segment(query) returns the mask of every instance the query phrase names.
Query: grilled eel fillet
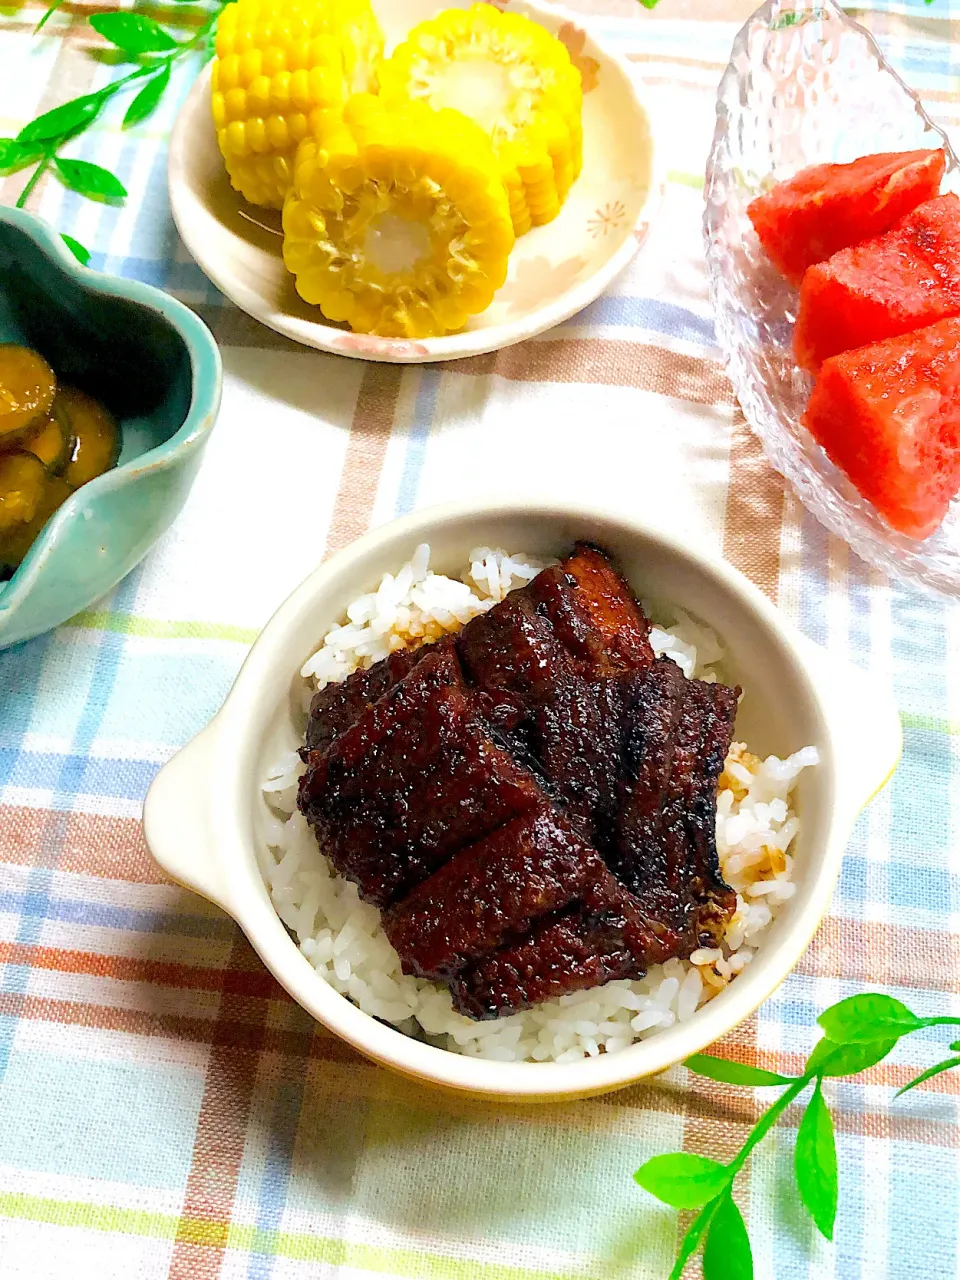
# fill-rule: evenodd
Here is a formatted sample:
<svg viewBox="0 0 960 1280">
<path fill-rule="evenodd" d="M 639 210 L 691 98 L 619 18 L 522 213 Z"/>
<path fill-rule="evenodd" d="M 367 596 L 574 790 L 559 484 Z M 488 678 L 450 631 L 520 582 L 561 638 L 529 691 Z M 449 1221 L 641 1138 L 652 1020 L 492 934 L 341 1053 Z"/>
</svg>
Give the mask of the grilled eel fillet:
<svg viewBox="0 0 960 1280">
<path fill-rule="evenodd" d="M 339 872 L 356 882 L 364 899 L 382 908 L 406 893 L 455 853 L 537 804 L 542 794 L 535 778 L 494 741 L 465 685 L 452 642 L 438 642 L 406 676 L 364 712 L 323 751 L 310 751 L 297 802 Z"/>
<path fill-rule="evenodd" d="M 640 976 L 649 964 L 717 940 L 736 900 L 720 876 L 714 836 L 717 780 L 729 745 L 739 691 L 685 679 L 673 662 L 653 659 L 648 625 L 629 587 L 599 550 L 579 543 L 573 554 L 437 645 L 399 653 L 314 695 L 299 803 L 338 870 L 356 882 L 364 898 L 385 909 L 384 926 L 407 972 L 447 982 L 458 1008 L 474 1017 L 497 1017 L 551 996 L 620 977 Z"/>
</svg>

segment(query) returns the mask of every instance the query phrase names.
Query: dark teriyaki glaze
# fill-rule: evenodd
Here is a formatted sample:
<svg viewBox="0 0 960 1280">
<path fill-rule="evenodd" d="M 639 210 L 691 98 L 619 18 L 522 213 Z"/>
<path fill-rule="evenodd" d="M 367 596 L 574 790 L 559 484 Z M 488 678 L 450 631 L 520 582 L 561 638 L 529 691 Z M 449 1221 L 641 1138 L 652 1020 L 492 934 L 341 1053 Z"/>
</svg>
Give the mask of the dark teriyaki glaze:
<svg viewBox="0 0 960 1280">
<path fill-rule="evenodd" d="M 305 739 L 305 745 L 300 754 L 305 761 L 310 750 L 325 750 L 342 733 L 353 725 L 360 716 L 406 676 L 429 651 L 428 647 L 422 646 L 416 649 L 400 650 L 370 668 L 354 671 L 343 681 L 327 684 L 313 696 Z"/>
<path fill-rule="evenodd" d="M 406 893 L 457 851 L 538 804 L 542 793 L 534 778 L 494 741 L 464 683 L 453 644 L 440 642 L 409 673 L 322 752 L 309 752 L 297 802 L 338 870 L 357 883 L 365 900 L 382 907 Z"/>
<path fill-rule="evenodd" d="M 523 937 L 503 946 L 462 971 L 450 985 L 456 1009 L 478 1020 L 501 1017 L 546 999 L 613 980 L 642 977 L 649 964 L 665 960 L 679 951 L 680 939 L 660 922 L 648 919 L 637 900 L 603 866 L 574 907 L 556 917 L 544 919 Z"/>
<path fill-rule="evenodd" d="M 684 678 L 672 661 L 653 658 L 648 624 L 629 586 L 600 549 L 578 543 L 572 555 L 470 622 L 456 637 L 396 655 L 314 695 L 298 803 L 337 869 L 357 883 L 364 898 L 385 910 L 384 926 L 406 972 L 447 982 L 457 1008 L 475 1019 L 502 1016 L 552 996 L 623 977 L 640 977 L 649 965 L 717 941 L 735 906 L 735 895 L 720 877 L 715 837 L 717 783 L 730 744 L 739 690 Z"/>
<path fill-rule="evenodd" d="M 461 850 L 402 901 L 384 914 L 383 922 L 388 938 L 403 958 L 405 968 L 418 976 L 447 981 L 469 963 L 495 950 L 511 936 L 525 935 L 533 921 L 580 900 L 589 886 L 606 872 L 600 853 L 590 847 L 546 798 L 535 810 L 502 826 L 478 842 Z"/>
<path fill-rule="evenodd" d="M 721 878 L 715 838 L 717 785 L 731 741 L 739 691 L 723 685 L 685 679 L 673 664 L 662 659 L 633 687 L 633 700 L 626 721 L 624 765 L 620 780 L 616 828 L 609 859 L 620 880 L 646 904 L 649 911 L 686 937 L 685 951 L 718 944 L 725 923 L 735 908 L 735 896 Z"/>
<path fill-rule="evenodd" d="M 605 675 L 611 664 L 598 662 L 591 653 L 603 643 L 603 633 L 594 628 L 589 612 L 576 602 L 581 592 L 574 577 L 557 569 L 545 570 L 529 586 L 511 593 L 500 605 L 471 621 L 456 639 L 467 677 L 480 696 L 510 708 L 510 724 L 504 724 L 507 740 L 535 762 L 535 767 L 586 838 L 593 839 L 596 824 L 611 796 L 617 765 L 620 724 L 616 682 Z M 546 614 L 539 611 L 537 583 L 546 575 L 552 575 L 551 596 L 559 600 L 565 591 L 570 603 L 565 612 L 552 600 L 551 611 L 564 619 L 559 633 Z M 576 638 L 576 652 L 561 643 L 560 635 Z"/>
</svg>

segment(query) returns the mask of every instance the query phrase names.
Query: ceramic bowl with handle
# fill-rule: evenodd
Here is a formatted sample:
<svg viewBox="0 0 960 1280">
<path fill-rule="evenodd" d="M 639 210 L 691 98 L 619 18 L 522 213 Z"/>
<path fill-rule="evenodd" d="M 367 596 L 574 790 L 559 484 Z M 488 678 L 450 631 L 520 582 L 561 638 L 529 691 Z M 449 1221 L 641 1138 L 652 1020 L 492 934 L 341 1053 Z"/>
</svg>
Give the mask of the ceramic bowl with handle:
<svg viewBox="0 0 960 1280">
<path fill-rule="evenodd" d="M 304 1008 L 370 1058 L 421 1081 L 503 1099 L 547 1101 L 599 1093 L 665 1069 L 710 1044 L 741 1022 L 782 982 L 801 956 L 827 910 L 851 828 L 860 811 L 895 770 L 901 747 L 900 721 L 890 693 L 862 672 L 834 659 L 799 634 L 752 584 L 726 563 L 685 547 L 671 532 L 595 508 L 572 509 L 538 502 L 504 500 L 452 505 L 422 512 L 377 529 L 326 561 L 287 599 L 259 637 L 222 709 L 208 727 L 161 770 L 147 797 L 144 815 L 146 839 L 155 858 L 172 877 L 218 904 L 236 919 L 274 976 Z M 689 1019 L 616 1053 L 569 1063 L 507 1063 L 467 1057 L 414 1039 L 362 1012 L 321 978 L 277 916 L 257 862 L 271 818 L 260 787 L 272 763 L 303 743 L 301 666 L 355 597 L 377 587 L 384 572 L 395 572 L 423 541 L 429 543 L 434 571 L 458 574 L 474 546 L 488 545 L 550 558 L 565 553 L 578 538 L 595 542 L 613 554 L 638 594 L 671 601 L 714 627 L 726 646 L 725 673 L 745 688 L 735 734 L 758 753 L 785 756 L 811 743 L 820 750 L 821 764 L 802 773 L 794 794 L 802 828 L 793 847 L 796 893 L 782 908 L 750 967 Z"/>
<path fill-rule="evenodd" d="M 103 275 L 79 264 L 54 230 L 34 215 L 20 210 L 0 207 L 0 341 L 32 346 L 48 360 L 61 382 L 81 387 L 105 404 L 119 422 L 123 442 L 118 465 L 77 490 L 48 522 L 11 579 L 0 585 L 0 648 L 33 637 L 65 621 L 108 592 L 137 564 L 178 513 L 193 482 L 218 411 L 221 391 L 221 364 L 217 346 L 205 325 L 181 303 L 147 284 Z"/>
</svg>

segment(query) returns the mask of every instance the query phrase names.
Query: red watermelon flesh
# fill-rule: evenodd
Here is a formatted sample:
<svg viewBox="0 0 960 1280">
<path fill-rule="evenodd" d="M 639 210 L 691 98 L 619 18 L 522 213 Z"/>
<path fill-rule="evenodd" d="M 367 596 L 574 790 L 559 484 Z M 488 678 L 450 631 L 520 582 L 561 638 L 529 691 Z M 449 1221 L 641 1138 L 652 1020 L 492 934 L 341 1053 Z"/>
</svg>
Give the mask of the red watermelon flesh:
<svg viewBox="0 0 960 1280">
<path fill-rule="evenodd" d="M 832 357 L 824 362 L 802 421 L 827 454 L 894 529 L 914 539 L 926 538 L 938 527 L 960 485 L 960 318 L 953 317 L 908 335 L 893 338 Z"/>
<path fill-rule="evenodd" d="M 950 193 L 918 206 L 887 234 L 841 251 L 825 262 L 810 267 L 802 281 L 798 316 L 794 333 L 794 351 L 799 364 L 815 372 L 824 359 L 837 353 L 933 324 L 944 317 L 960 314 L 960 198 Z"/>
<path fill-rule="evenodd" d="M 848 164 L 828 164 L 809 167 L 752 201 L 747 211 L 765 251 L 786 278 L 798 286 L 807 267 L 848 246 L 884 233 L 917 205 L 937 195 L 946 164 L 943 150 L 919 150 L 900 153 L 885 153 L 862 157 Z"/>
</svg>

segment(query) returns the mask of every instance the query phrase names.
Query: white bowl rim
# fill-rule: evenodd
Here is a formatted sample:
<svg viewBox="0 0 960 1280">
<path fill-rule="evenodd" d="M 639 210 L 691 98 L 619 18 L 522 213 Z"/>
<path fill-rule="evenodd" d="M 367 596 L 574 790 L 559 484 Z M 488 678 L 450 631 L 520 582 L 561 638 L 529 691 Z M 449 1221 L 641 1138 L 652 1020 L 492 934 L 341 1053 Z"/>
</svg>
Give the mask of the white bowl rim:
<svg viewBox="0 0 960 1280">
<path fill-rule="evenodd" d="M 828 908 L 850 831 L 859 813 L 894 772 L 903 746 L 899 715 L 891 694 L 856 668 L 834 660 L 794 629 L 759 589 L 728 563 L 634 517 L 600 507 L 539 499 L 506 497 L 449 503 L 428 508 L 375 529 L 322 563 L 283 603 L 256 640 L 223 706 L 213 721 L 158 774 L 144 806 L 145 835 L 152 854 L 169 875 L 219 904 L 235 918 L 264 962 L 288 993 L 329 1029 L 370 1058 L 421 1081 L 508 1100 L 544 1101 L 602 1093 L 667 1069 L 718 1040 L 750 1016 L 787 977 L 807 947 Z M 254 852 L 239 820 L 241 757 L 264 726 L 249 723 L 245 704 L 272 670 L 276 654 L 297 620 L 333 575 L 385 545 L 430 540 L 430 531 L 452 520 L 508 518 L 521 515 L 614 526 L 624 536 L 648 542 L 688 563 L 737 600 L 791 666 L 821 717 L 827 737 L 821 768 L 833 767 L 833 802 L 825 860 L 807 901 L 789 922 L 776 954 L 759 952 L 749 970 L 690 1019 L 616 1053 L 569 1063 L 502 1063 L 465 1056 L 418 1041 L 364 1013 L 326 983 L 299 950 L 266 896 Z M 206 783 L 211 808 L 204 808 L 196 780 Z M 194 823 L 193 840 L 184 821 Z"/>
<path fill-rule="evenodd" d="M 255 289 L 250 288 L 208 256 L 200 238 L 195 235 L 189 209 L 190 194 L 184 176 L 186 150 L 192 142 L 186 122 L 196 98 L 210 93 L 211 63 L 201 71 L 181 107 L 171 133 L 167 162 L 167 182 L 172 215 L 178 232 L 189 252 L 217 289 L 245 313 L 298 344 L 352 358 L 391 363 L 427 363 L 487 354 L 532 338 L 569 319 L 599 297 L 645 245 L 662 201 L 666 172 L 666 160 L 657 141 L 656 114 L 649 102 L 640 72 L 598 38 L 585 16 L 549 0 L 520 0 L 532 15 L 548 19 L 550 24 L 571 22 L 584 31 L 593 51 L 618 72 L 632 100 L 634 111 L 647 119 L 650 150 L 650 184 L 634 226 L 628 230 L 619 248 L 592 272 L 552 301 L 517 319 L 494 326 L 425 339 L 376 339 L 369 349 L 352 348 L 343 339 L 366 336 L 319 321 L 307 328 L 303 321 L 274 310 Z"/>
</svg>

